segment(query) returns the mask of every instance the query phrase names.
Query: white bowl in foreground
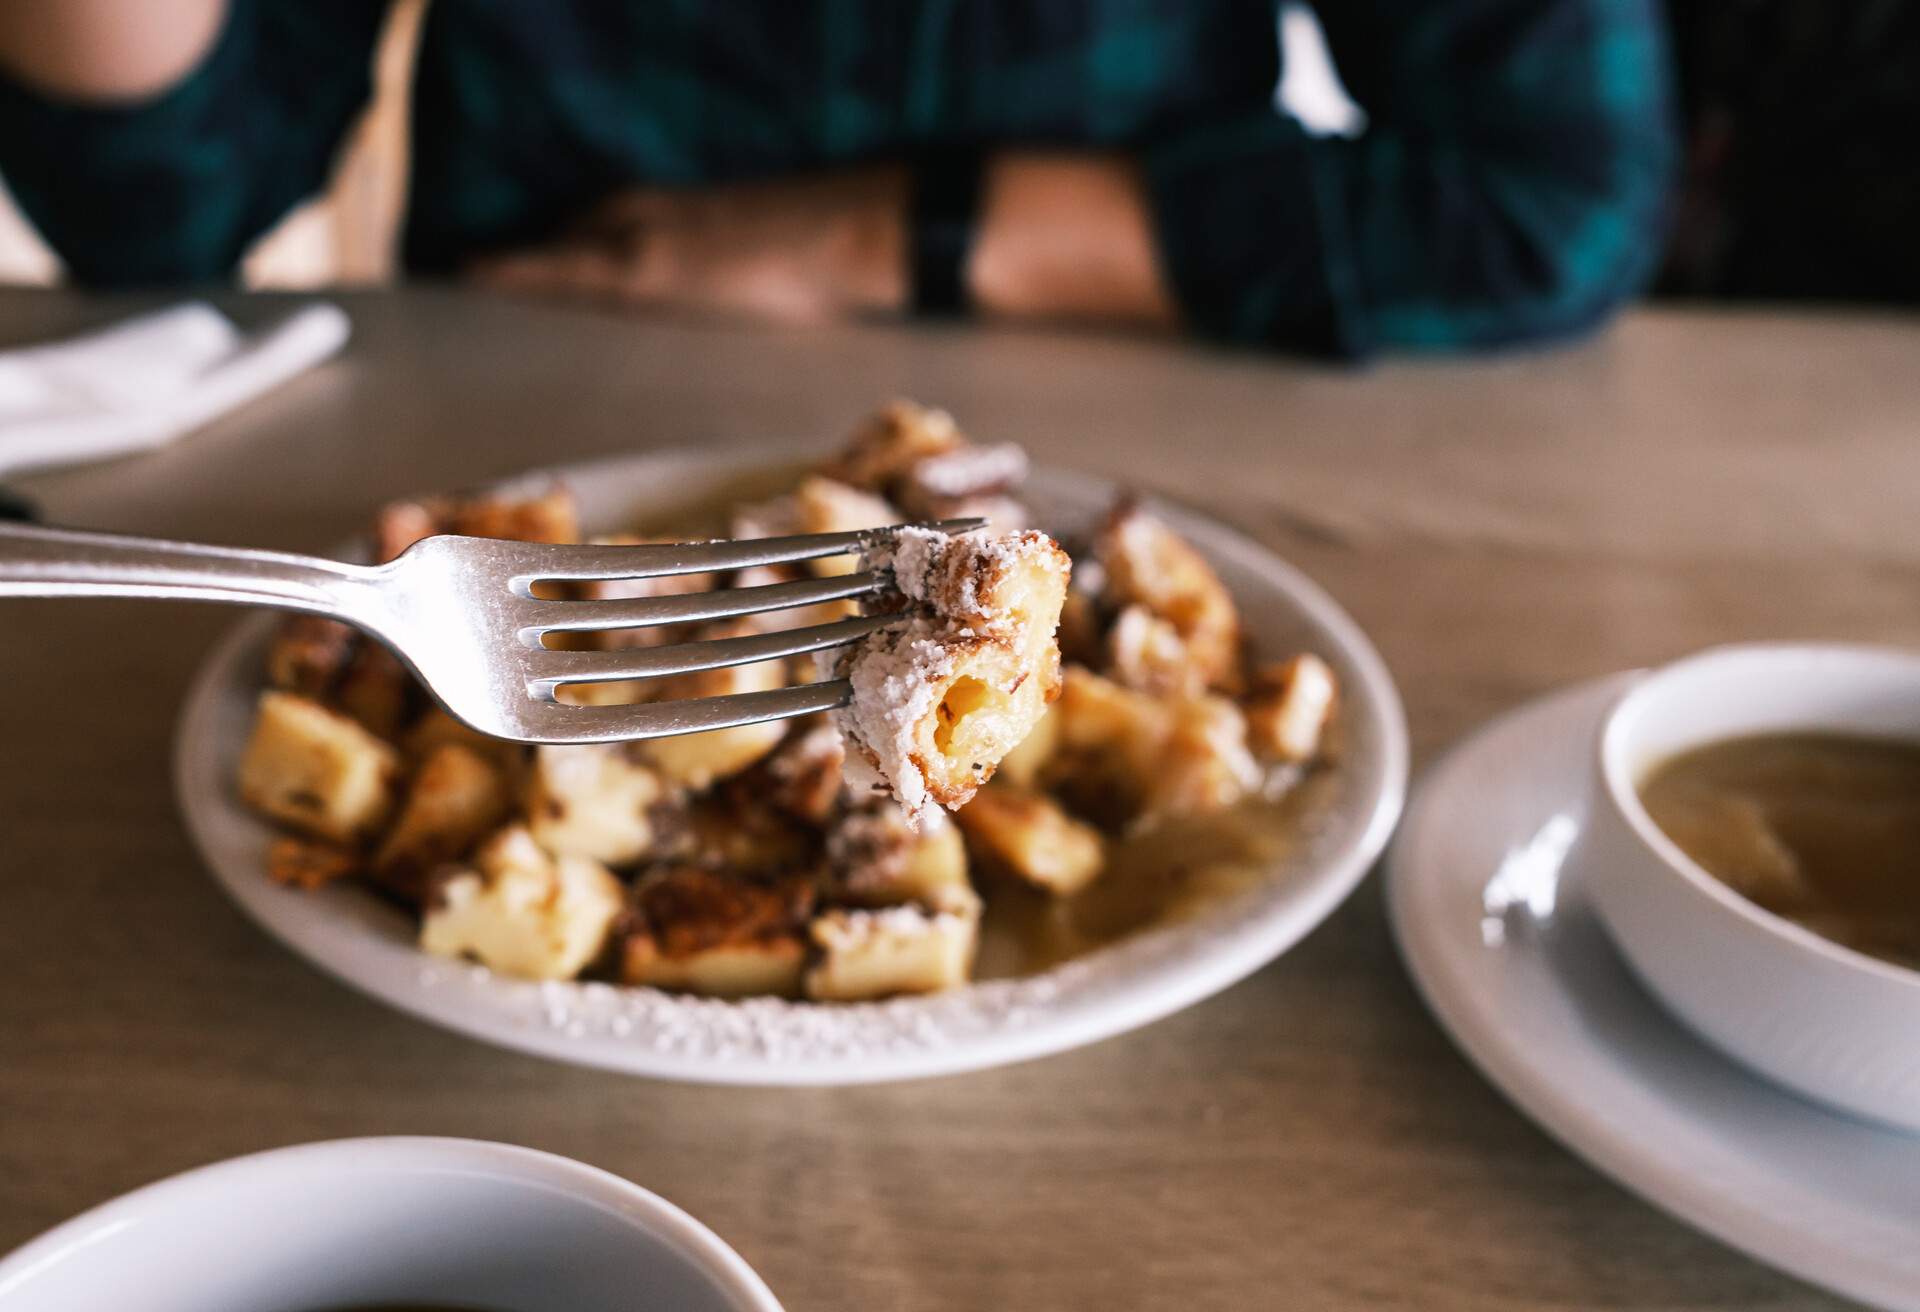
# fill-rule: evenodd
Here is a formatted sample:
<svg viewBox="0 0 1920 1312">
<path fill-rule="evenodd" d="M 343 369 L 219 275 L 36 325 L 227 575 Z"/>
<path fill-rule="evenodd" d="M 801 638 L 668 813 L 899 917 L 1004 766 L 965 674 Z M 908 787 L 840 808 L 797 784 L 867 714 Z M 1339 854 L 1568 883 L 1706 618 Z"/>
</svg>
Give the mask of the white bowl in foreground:
<svg viewBox="0 0 1920 1312">
<path fill-rule="evenodd" d="M 617 1312 L 638 1307 L 674 1308 L 679 1312 L 780 1312 L 776 1299 L 742 1259 L 711 1231 L 665 1200 L 613 1175 L 561 1157 L 502 1144 L 457 1139 L 392 1137 L 314 1143 L 228 1160 L 140 1188 L 63 1224 L 0 1260 L 0 1310 L 140 1308 L 141 1312 L 296 1312 L 384 1304 Z"/>
<path fill-rule="evenodd" d="M 1654 767 L 1687 749 L 1734 737 L 1789 732 L 1825 732 L 1920 741 L 1920 655 L 1861 646 L 1760 644 L 1712 649 L 1655 671 L 1628 690 L 1601 723 L 1595 790 L 1586 833 L 1571 857 L 1615 941 L 1637 974 L 1676 1015 L 1726 1053 L 1791 1090 L 1845 1111 L 1920 1132 L 1920 973 L 1850 950 L 1761 908 L 1726 887 L 1683 853 L 1655 824 L 1641 803 L 1638 787 Z"/>
</svg>

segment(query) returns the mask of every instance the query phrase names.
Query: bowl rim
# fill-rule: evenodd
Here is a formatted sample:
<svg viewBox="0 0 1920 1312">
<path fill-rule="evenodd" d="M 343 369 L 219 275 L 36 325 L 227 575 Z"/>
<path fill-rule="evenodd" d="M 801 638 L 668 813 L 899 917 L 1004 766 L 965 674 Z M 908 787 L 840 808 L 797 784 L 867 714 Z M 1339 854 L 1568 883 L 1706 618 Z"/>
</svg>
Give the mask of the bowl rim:
<svg viewBox="0 0 1920 1312">
<path fill-rule="evenodd" d="M 652 1234 L 693 1263 L 745 1312 L 781 1312 L 781 1306 L 760 1275 L 718 1234 L 674 1203 L 616 1174 L 561 1155 L 504 1142 L 440 1136 L 363 1136 L 303 1143 L 228 1158 L 190 1168 L 124 1192 L 46 1230 L 0 1258 L 0 1301 L 16 1290 L 30 1290 L 34 1277 L 138 1222 L 155 1209 L 169 1209 L 193 1194 L 225 1191 L 237 1181 L 297 1168 L 348 1175 L 371 1168 L 502 1176 L 591 1203 Z"/>
<path fill-rule="evenodd" d="M 1734 891 L 1693 859 L 1661 829 L 1646 810 L 1626 758 L 1629 736 L 1647 711 L 1647 705 L 1671 679 L 1698 675 L 1702 668 L 1733 661 L 1824 662 L 1863 659 L 1904 664 L 1911 668 L 1916 691 L 1920 693 L 1920 653 L 1883 644 L 1778 641 L 1720 644 L 1643 672 L 1603 715 L 1596 738 L 1597 773 L 1605 797 L 1631 833 L 1682 884 L 1715 907 L 1794 952 L 1808 954 L 1830 965 L 1906 992 L 1920 994 L 1920 970 L 1898 965 L 1832 940 L 1771 911 Z M 1718 739 L 1702 739 L 1696 746 Z"/>
</svg>

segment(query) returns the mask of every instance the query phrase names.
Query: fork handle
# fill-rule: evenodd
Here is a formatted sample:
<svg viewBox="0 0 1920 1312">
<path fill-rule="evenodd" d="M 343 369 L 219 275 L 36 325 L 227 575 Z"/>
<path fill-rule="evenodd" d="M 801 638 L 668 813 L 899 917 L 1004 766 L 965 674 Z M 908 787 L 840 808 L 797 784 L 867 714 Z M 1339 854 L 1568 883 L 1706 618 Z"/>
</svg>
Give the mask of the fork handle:
<svg viewBox="0 0 1920 1312">
<path fill-rule="evenodd" d="M 282 607 L 351 620 L 361 608 L 352 603 L 365 585 L 366 568 L 298 555 L 0 522 L 0 597 L 114 597 L 182 599 Z"/>
</svg>

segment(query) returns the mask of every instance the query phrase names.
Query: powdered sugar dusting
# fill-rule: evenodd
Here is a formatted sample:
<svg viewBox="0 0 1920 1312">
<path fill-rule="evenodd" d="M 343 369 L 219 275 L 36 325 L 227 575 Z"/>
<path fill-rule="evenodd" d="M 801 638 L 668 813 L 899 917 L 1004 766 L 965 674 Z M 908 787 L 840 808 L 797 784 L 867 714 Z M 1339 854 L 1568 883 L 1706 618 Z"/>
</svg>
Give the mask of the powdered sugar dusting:
<svg viewBox="0 0 1920 1312">
<path fill-rule="evenodd" d="M 1009 579 L 1036 564 L 1064 574 L 1071 568 L 1065 555 L 1048 535 L 1032 530 L 995 538 L 973 535 L 957 536 L 911 525 L 892 532 L 862 554 L 865 568 L 891 571 L 899 593 L 919 612 L 903 625 L 868 636 L 837 661 L 837 671 L 851 681 L 852 697 L 838 719 L 849 741 L 848 764 L 865 761 L 849 778 L 857 793 L 875 783 L 891 791 L 915 826 L 936 807 L 918 751 L 917 733 L 934 715 L 942 685 L 958 671 L 957 645 L 992 639 L 1031 651 L 1033 639 L 1050 640 L 1053 633 L 1035 634 L 1036 616 L 1007 601 Z M 948 796 L 943 799 L 957 806 L 965 797 Z"/>
<path fill-rule="evenodd" d="M 1004 489 L 1020 483 L 1028 473 L 1029 461 L 1025 450 L 1013 442 L 988 446 L 968 446 L 922 458 L 915 463 L 908 476 L 913 489 L 929 497 L 961 498 Z"/>
<path fill-rule="evenodd" d="M 986 593 L 1017 571 L 1038 562 L 1062 572 L 1068 568 L 1066 558 L 1048 534 L 1030 530 L 993 537 L 976 534 L 957 536 L 917 526 L 906 526 L 893 531 L 863 554 L 862 568 L 891 571 L 900 594 L 950 620 L 993 634 L 1008 628 L 1024 618 L 989 605 Z"/>
<path fill-rule="evenodd" d="M 896 530 L 865 553 L 862 563 L 864 568 L 872 570 L 891 569 L 897 589 L 910 600 L 933 605 L 934 570 L 944 548 L 953 539 L 940 531 L 908 525 Z"/>
<path fill-rule="evenodd" d="M 856 942 L 873 937 L 907 938 L 933 934 L 947 934 L 966 930 L 973 918 L 949 909 L 931 911 L 910 904 L 877 908 L 841 908 L 814 921 L 814 933 L 827 946 Z"/>
<path fill-rule="evenodd" d="M 1286 865 L 1261 885 L 1209 908 L 1204 915 L 1148 930 L 1038 975 L 985 981 L 943 993 L 861 1003 L 809 1003 L 770 997 L 727 1000 L 595 982 L 534 982 L 493 975 L 481 966 L 420 975 L 420 986 L 431 991 L 464 990 L 527 1027 L 589 1046 L 617 1040 L 620 1046 L 712 1067 L 713 1078 L 728 1078 L 729 1067 L 746 1077 L 750 1067 L 804 1079 L 810 1072 L 865 1061 L 912 1061 L 1049 1024 L 1124 992 L 1146 975 L 1218 951 L 1298 896 L 1292 873 L 1311 870 L 1325 857 L 1315 850 L 1320 841 L 1341 842 L 1341 827 L 1314 819 Z M 921 911 L 917 927 L 924 932 L 928 918 Z"/>
<path fill-rule="evenodd" d="M 532 982 L 481 973 L 463 985 L 507 1003 L 523 1025 L 582 1042 L 614 1040 L 662 1055 L 718 1064 L 768 1064 L 795 1069 L 869 1058 L 904 1057 L 947 1049 L 1031 1025 L 1067 997 L 1098 981 L 1098 974 L 1078 961 L 1029 979 L 994 981 L 940 994 L 867 1003 L 805 1003 L 770 997 L 729 1000 L 668 993 L 654 988 L 614 988 L 598 983 Z M 931 927 L 929 918 L 921 914 L 914 927 L 921 933 Z M 463 986 L 441 978 L 432 988 Z"/>
<path fill-rule="evenodd" d="M 858 648 L 847 672 L 854 692 L 840 719 L 857 751 L 849 752 L 849 763 L 863 757 L 883 784 L 888 785 L 906 814 L 916 822 L 934 806 L 923 771 L 915 761 L 914 728 L 934 713 L 939 686 L 953 672 L 954 660 L 933 621 L 918 616 L 897 629 L 879 632 Z"/>
<path fill-rule="evenodd" d="M 1291 906 L 1350 835 L 1338 804 L 1326 804 L 1299 815 L 1289 848 L 1266 879 L 1191 918 L 1157 926 L 1031 977 L 978 981 L 950 992 L 861 1003 L 811 1003 L 770 997 L 724 1000 L 594 982 L 529 982 L 490 975 L 483 967 L 440 974 L 434 987 L 484 991 L 493 1002 L 504 997 L 524 1025 L 586 1042 L 616 1038 L 624 1045 L 712 1066 L 718 1079 L 730 1068 L 760 1067 L 794 1074 L 865 1061 L 910 1061 L 1012 1035 L 1103 1005 L 1157 972 L 1228 950 L 1236 937 L 1261 934 L 1261 925 Z M 929 916 L 913 907 L 849 913 L 884 918 L 904 910 L 915 920 L 914 932 L 926 932 Z"/>
</svg>

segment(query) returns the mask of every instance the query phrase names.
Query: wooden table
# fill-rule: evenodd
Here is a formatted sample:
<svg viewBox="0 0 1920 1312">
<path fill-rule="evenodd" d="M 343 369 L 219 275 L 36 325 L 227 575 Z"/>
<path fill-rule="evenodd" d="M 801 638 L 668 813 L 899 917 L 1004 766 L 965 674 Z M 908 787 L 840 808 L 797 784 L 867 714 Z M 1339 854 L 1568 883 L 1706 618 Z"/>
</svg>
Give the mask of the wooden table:
<svg viewBox="0 0 1920 1312">
<path fill-rule="evenodd" d="M 167 764 L 175 710 L 197 661 L 231 616 L 213 609 L 11 602 L 0 615 L 0 1251 L 117 1192 L 212 1159 L 312 1139 L 402 1131 L 504 1139 L 594 1162 L 666 1194 L 732 1241 L 794 1312 L 1011 1308 L 1825 1308 L 1839 1305 L 1686 1229 L 1599 1176 L 1517 1115 L 1455 1052 L 1418 1002 L 1391 948 L 1376 880 L 1288 956 L 1223 995 L 1142 1031 L 1072 1054 L 972 1076 L 845 1091 L 750 1091 L 649 1083 L 503 1052 L 405 1018 L 316 973 L 244 921 L 201 870 L 176 817 Z M 951 406 L 976 433 L 1021 441 L 1042 460 L 1110 472 L 1209 507 L 1294 559 L 1351 609 L 1399 676 L 1423 758 L 1492 713 L 1558 684 L 1731 639 L 1820 636 L 1920 643 L 1920 323 L 1902 320 L 1645 311 L 1579 350 L 1479 363 L 1401 363 L 1354 373 L 1119 339 L 851 327 L 813 333 L 643 322 L 433 291 L 348 296 L 357 335 L 344 358 L 162 454 L 24 481 L 56 521 L 292 549 L 321 549 L 391 495 L 650 445 L 832 441 L 874 401 L 900 393 Z M 121 314 L 133 303 L 21 292 L 0 296 L 0 344 L 40 339 Z M 234 299 L 242 318 L 275 312 L 273 301 Z"/>
</svg>

